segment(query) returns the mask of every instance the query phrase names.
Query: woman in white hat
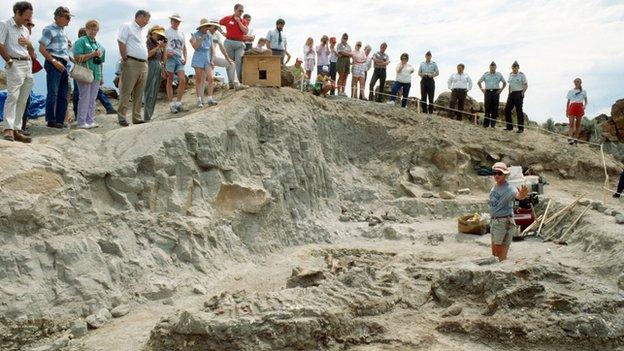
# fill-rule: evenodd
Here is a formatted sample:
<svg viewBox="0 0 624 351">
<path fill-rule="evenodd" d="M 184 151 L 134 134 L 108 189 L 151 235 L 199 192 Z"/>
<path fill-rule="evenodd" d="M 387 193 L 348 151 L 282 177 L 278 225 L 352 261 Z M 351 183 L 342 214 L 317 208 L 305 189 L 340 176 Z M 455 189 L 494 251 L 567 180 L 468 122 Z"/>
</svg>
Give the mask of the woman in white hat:
<svg viewBox="0 0 624 351">
<path fill-rule="evenodd" d="M 203 108 L 204 82 L 207 81 L 208 87 L 208 93 L 207 102 L 210 106 L 218 104 L 213 98 L 214 59 L 214 45 L 212 36 L 209 32 L 209 27 L 215 27 L 215 24 L 206 19 L 201 19 L 200 24 L 196 31 L 191 37 L 190 42 L 195 51 L 192 58 L 191 65 L 195 71 L 195 75 L 197 102 L 199 108 Z"/>
<path fill-rule="evenodd" d="M 492 167 L 495 183 L 490 192 L 490 209 L 491 221 L 490 226 L 492 254 L 502 261 L 506 259 L 510 244 L 514 235 L 517 231 L 517 227 L 513 219 L 513 205 L 515 200 L 521 200 L 526 198 L 528 194 L 528 187 L 524 184 L 519 190 L 507 182 L 507 176 L 510 172 L 506 164 L 502 162 L 497 162 Z"/>
</svg>

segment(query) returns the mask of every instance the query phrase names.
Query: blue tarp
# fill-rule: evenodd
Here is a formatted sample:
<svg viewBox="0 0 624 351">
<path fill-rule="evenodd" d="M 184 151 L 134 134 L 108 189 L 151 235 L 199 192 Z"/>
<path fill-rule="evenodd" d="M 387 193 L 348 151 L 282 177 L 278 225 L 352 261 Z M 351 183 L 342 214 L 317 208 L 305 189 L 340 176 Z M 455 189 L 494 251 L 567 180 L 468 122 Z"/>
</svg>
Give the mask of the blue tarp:
<svg viewBox="0 0 624 351">
<path fill-rule="evenodd" d="M 45 103 L 46 99 L 44 95 L 36 94 L 31 92 L 30 96 L 31 100 L 30 104 L 28 107 L 27 115 L 29 119 L 37 118 L 45 114 Z M 4 107 L 5 101 L 7 97 L 7 91 L 0 91 L 0 121 L 3 121 Z"/>
</svg>

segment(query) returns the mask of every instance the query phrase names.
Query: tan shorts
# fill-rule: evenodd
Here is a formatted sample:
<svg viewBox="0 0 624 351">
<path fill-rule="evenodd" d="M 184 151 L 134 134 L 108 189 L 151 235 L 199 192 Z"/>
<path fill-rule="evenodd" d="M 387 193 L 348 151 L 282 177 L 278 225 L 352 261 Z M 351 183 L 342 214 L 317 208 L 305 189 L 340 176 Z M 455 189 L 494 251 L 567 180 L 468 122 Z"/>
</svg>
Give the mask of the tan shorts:
<svg viewBox="0 0 624 351">
<path fill-rule="evenodd" d="M 510 245 L 513 237 L 517 231 L 517 227 L 510 216 L 505 218 L 492 219 L 490 223 L 490 229 L 492 244 L 497 245 Z"/>
</svg>

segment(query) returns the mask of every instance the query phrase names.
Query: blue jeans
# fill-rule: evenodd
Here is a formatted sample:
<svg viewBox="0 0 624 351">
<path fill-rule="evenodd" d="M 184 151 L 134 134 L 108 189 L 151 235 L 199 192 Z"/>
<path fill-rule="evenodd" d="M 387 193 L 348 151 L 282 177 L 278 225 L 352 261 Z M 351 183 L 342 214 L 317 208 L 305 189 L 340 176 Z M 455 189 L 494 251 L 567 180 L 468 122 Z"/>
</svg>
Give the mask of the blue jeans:
<svg viewBox="0 0 624 351">
<path fill-rule="evenodd" d="M 97 99 L 103 106 L 107 112 L 114 109 L 112 104 L 108 98 L 101 89 L 99 89 Z M 79 98 L 79 90 L 76 82 L 74 79 L 73 88 L 73 94 L 72 101 L 74 116 L 77 116 L 77 109 Z"/>
<path fill-rule="evenodd" d="M 396 95 L 401 88 L 402 90 L 402 99 L 401 104 L 402 108 L 407 106 L 407 99 L 411 87 L 411 83 L 402 83 L 395 81 L 392 87 L 390 101 L 395 101 L 396 99 Z"/>
<path fill-rule="evenodd" d="M 68 105 L 68 74 L 67 69 L 60 73 L 50 62 L 46 60 L 44 67 L 46 72 L 47 90 L 45 113 L 46 122 L 51 123 L 64 123 Z"/>
</svg>

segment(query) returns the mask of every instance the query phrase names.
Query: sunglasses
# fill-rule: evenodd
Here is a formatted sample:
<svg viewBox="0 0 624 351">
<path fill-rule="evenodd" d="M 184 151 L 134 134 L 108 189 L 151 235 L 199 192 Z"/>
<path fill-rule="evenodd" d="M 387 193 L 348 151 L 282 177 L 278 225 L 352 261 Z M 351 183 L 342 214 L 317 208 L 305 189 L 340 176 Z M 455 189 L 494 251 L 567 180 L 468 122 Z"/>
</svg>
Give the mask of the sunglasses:
<svg viewBox="0 0 624 351">
<path fill-rule="evenodd" d="M 496 171 L 495 170 L 494 175 L 496 175 L 500 176 L 504 174 L 504 173 L 500 171 Z"/>
</svg>

